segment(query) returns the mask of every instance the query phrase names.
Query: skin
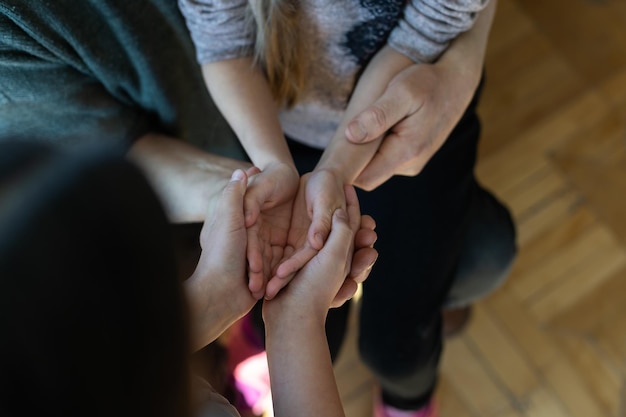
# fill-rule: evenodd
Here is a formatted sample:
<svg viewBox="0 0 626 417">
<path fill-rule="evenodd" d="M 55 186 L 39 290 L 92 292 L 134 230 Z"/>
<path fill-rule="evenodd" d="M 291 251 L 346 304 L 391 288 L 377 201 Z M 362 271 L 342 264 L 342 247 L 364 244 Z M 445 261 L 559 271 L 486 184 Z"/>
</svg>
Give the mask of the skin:
<svg viewBox="0 0 626 417">
<path fill-rule="evenodd" d="M 244 203 L 250 176 L 255 174 L 257 168 L 250 168 L 247 172 L 236 170 L 224 188 L 206 221 L 201 232 L 200 240 L 202 252 L 196 269 L 190 278 L 184 282 L 192 322 L 192 346 L 195 351 L 213 341 L 231 325 L 250 311 L 257 300 L 248 287 L 247 264 L 245 248 L 247 244 L 248 234 L 245 222 Z M 343 247 L 325 252 L 335 262 L 338 255 L 347 267 L 341 270 L 341 284 L 334 291 L 333 296 L 325 309 L 331 306 L 339 306 L 352 297 L 359 283 L 367 277 L 377 256 L 373 246 L 376 239 L 375 224 L 370 216 L 360 216 L 355 191 L 349 187 L 345 191 L 350 206 L 349 211 L 352 220 L 350 240 L 342 240 Z M 312 263 L 320 263 L 313 258 Z"/>
<path fill-rule="evenodd" d="M 480 81 L 488 37 L 497 2 L 492 0 L 479 16 L 471 30 L 460 35 L 437 61 L 431 64 L 415 64 L 403 55 L 389 47 L 382 48 L 367 67 L 356 86 L 341 124 L 314 171 L 302 179 L 296 199 L 291 223 L 300 226 L 290 231 L 287 244 L 300 247 L 300 252 L 316 248 L 314 236 L 325 236 L 329 229 L 330 215 L 334 210 L 345 206 L 343 195 L 338 191 L 343 184 L 353 184 L 366 190 L 373 190 L 394 175 L 416 176 L 443 144 L 467 107 Z M 278 268 L 277 274 L 285 284 L 301 264 L 301 260 L 294 256 Z M 302 235 L 308 223 L 308 245 L 303 242 Z M 324 187 L 317 185 L 323 181 Z"/>
<path fill-rule="evenodd" d="M 203 71 L 211 94 L 261 172 L 252 180 L 244 202 L 248 239 L 249 287 L 255 298 L 272 298 L 291 281 L 294 275 L 323 245 L 330 231 L 332 215 L 336 209 L 346 207 L 343 186 L 351 183 L 367 190 L 374 189 L 393 175 L 417 175 L 432 156 L 442 145 L 469 102 L 480 79 L 488 35 L 497 1 L 493 0 L 479 17 L 471 30 L 459 36 L 434 64 L 415 64 L 391 48 L 382 48 L 365 70 L 356 87 L 341 124 L 316 169 L 308 175 L 298 179 L 278 121 L 277 110 L 262 74 L 249 57 L 203 65 Z M 173 221 L 202 221 L 206 215 L 208 204 L 229 179 L 224 173 L 238 167 L 248 169 L 246 164 L 210 155 L 168 138 L 148 135 L 137 142 L 131 154 L 145 170 L 160 194 Z"/>
</svg>

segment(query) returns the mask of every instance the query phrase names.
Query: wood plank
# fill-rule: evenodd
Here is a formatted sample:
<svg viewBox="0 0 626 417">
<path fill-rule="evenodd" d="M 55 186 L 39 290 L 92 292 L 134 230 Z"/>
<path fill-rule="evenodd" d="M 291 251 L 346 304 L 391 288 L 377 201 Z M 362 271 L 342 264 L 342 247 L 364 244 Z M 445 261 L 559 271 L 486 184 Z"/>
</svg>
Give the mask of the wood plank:
<svg viewBox="0 0 626 417">
<path fill-rule="evenodd" d="M 544 374 L 549 385 L 572 417 L 606 416 L 605 410 L 598 404 L 590 393 L 584 381 L 586 376 L 579 373 L 578 371 L 567 357 L 560 355 L 546 370 Z"/>
<path fill-rule="evenodd" d="M 514 194 L 520 187 L 524 187 L 528 180 L 547 167 L 550 163 L 545 159 L 549 152 L 560 148 L 569 141 L 596 126 L 605 118 L 610 109 L 605 100 L 600 94 L 594 92 L 583 94 L 560 108 L 551 110 L 544 121 L 534 126 L 527 126 L 514 134 L 512 138 L 516 139 L 494 152 L 489 152 L 482 148 L 476 170 L 478 178 L 487 186 L 502 194 L 511 189 Z M 500 109 L 503 113 L 496 117 L 506 117 L 506 108 L 500 105 Z M 489 142 L 491 137 L 483 135 L 482 144 Z M 490 121 L 485 115 L 485 123 L 489 125 Z"/>
<path fill-rule="evenodd" d="M 626 304 L 625 300 L 626 288 L 626 268 L 622 268 L 606 281 L 593 290 L 581 300 L 552 319 L 549 323 L 550 327 L 558 332 L 575 333 L 582 335 L 588 335 L 603 323 L 610 321 L 614 317 L 626 317 Z"/>
<path fill-rule="evenodd" d="M 522 39 L 510 48 L 487 58 L 486 65 L 486 84 L 480 109 L 480 113 L 484 121 L 483 137 L 493 139 L 485 141 L 481 147 L 481 152 L 489 152 L 511 141 L 521 131 L 542 121 L 554 108 L 558 108 L 575 99 L 585 89 L 582 80 L 554 51 L 546 39 L 535 33 Z"/>
<path fill-rule="evenodd" d="M 603 415 L 612 416 L 617 416 L 619 412 L 621 404 L 622 376 L 617 367 L 611 362 L 606 360 L 598 349 L 592 346 L 590 342 L 581 338 L 557 334 L 556 337 L 560 346 L 572 365 L 582 377 L 581 382 L 585 384 L 586 390 L 603 411 Z"/>
<path fill-rule="evenodd" d="M 616 247 L 617 243 L 613 234 L 603 226 L 596 224 L 577 237 L 572 239 L 557 250 L 552 251 L 550 258 L 531 267 L 523 274 L 517 274 L 510 282 L 510 287 L 522 301 L 536 296 L 543 290 L 550 292 L 553 288 L 558 287 L 558 283 L 566 279 L 568 275 L 581 268 L 587 263 L 593 261 L 594 257 L 605 251 Z"/>
<path fill-rule="evenodd" d="M 617 115 L 626 115 L 626 97 L 626 68 L 617 73 L 613 76 L 600 84 L 599 89 L 601 93 L 616 110 Z"/>
<path fill-rule="evenodd" d="M 458 393 L 463 402 L 473 409 L 480 416 L 489 416 L 510 408 L 507 396 L 500 386 L 485 369 L 483 365 L 484 360 L 469 348 L 465 339 L 461 337 L 449 341 L 446 346 L 443 357 L 441 372 L 444 378 L 448 380 Z"/>
<path fill-rule="evenodd" d="M 484 358 L 487 358 L 491 371 L 508 391 L 519 400 L 538 387 L 540 383 L 536 372 L 528 358 L 507 332 L 506 328 L 492 318 L 491 313 L 486 310 L 478 303 L 473 310 L 473 317 L 467 332 L 466 338 L 470 340 Z M 515 374 L 515 378 L 510 377 Z"/>
<path fill-rule="evenodd" d="M 532 20 L 523 12 L 515 1 L 507 0 L 500 0 L 497 5 L 496 14 L 492 27 L 489 40 L 489 46 L 487 54 L 493 54 L 503 50 L 511 48 L 511 45 L 533 32 L 534 29 Z"/>
<path fill-rule="evenodd" d="M 583 201 L 581 197 L 577 192 L 572 191 L 568 191 L 561 194 L 554 195 L 529 210 L 516 218 L 518 225 L 518 243 L 522 246 L 537 236 L 551 229 L 556 224 L 564 218 L 574 213 Z"/>
<path fill-rule="evenodd" d="M 562 403 L 549 388 L 542 387 L 531 394 L 529 397 L 526 410 L 524 412 L 524 416 L 529 417 L 570 417 L 571 415 L 567 410 Z"/>
<path fill-rule="evenodd" d="M 436 395 L 437 402 L 439 409 L 440 417 L 480 417 L 476 413 L 472 411 L 468 405 L 464 403 L 462 399 L 445 376 L 439 379 Z"/>
<path fill-rule="evenodd" d="M 611 277 L 618 271 L 626 266 L 626 252 L 619 246 L 598 249 L 575 269 L 571 270 L 566 278 L 561 280 L 558 284 L 540 293 L 530 301 L 529 308 L 533 315 L 544 321 L 548 321 L 580 300 L 588 293 Z"/>
<path fill-rule="evenodd" d="M 525 353 L 527 358 L 540 370 L 544 369 L 560 355 L 560 349 L 554 342 L 549 333 L 524 307 L 520 301 L 506 288 L 502 288 L 483 302 L 483 306 L 490 312 L 492 317 L 503 325 L 507 330 L 516 343 Z"/>
<path fill-rule="evenodd" d="M 599 347 L 609 360 L 621 369 L 622 375 L 626 375 L 626 318 L 622 315 L 616 315 L 611 319 L 604 322 L 590 334 L 594 341 Z M 626 404 L 626 385 L 623 389 L 624 400 Z M 626 377 L 623 382 L 626 383 Z"/>
<path fill-rule="evenodd" d="M 580 238 L 595 223 L 595 217 L 589 210 L 584 207 L 578 207 L 571 215 L 566 217 L 555 223 L 552 227 L 523 246 L 519 249 L 516 261 L 512 272 L 506 284 L 511 285 L 517 282 L 519 276 L 528 275 L 531 270 L 535 269 L 539 265 L 549 261 L 553 254 L 559 252 L 572 241 Z"/>
<path fill-rule="evenodd" d="M 532 179 L 526 187 L 519 187 L 516 192 L 509 195 L 502 193 L 502 198 L 504 198 L 515 217 L 519 217 L 552 196 L 566 191 L 569 187 L 562 174 L 552 168 L 547 168 L 539 172 Z"/>
<path fill-rule="evenodd" d="M 592 84 L 607 78 L 613 74 L 616 68 L 624 68 L 626 64 L 626 54 L 624 54 L 624 45 L 626 45 L 626 25 L 621 15 L 615 13 L 615 7 L 609 7 L 610 2 L 602 1 L 567 0 L 526 0 L 517 2 L 527 15 L 531 17 L 541 32 L 548 38 L 558 52 L 567 58 L 568 63 L 586 78 L 588 83 Z"/>
<path fill-rule="evenodd" d="M 555 157 L 555 162 L 563 172 L 567 174 L 576 187 L 583 195 L 600 219 L 609 225 L 622 242 L 626 243 L 626 204 L 624 193 L 626 189 L 626 143 L 622 148 L 606 157 L 608 159 L 600 163 L 582 158 L 564 157 L 560 155 Z"/>
</svg>

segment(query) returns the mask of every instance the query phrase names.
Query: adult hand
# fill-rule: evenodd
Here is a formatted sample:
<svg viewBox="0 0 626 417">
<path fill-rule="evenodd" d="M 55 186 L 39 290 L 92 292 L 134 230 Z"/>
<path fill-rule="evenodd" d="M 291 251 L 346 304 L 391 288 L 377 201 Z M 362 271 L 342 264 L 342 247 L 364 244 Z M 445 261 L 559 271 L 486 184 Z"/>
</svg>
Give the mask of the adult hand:
<svg viewBox="0 0 626 417">
<path fill-rule="evenodd" d="M 370 142 L 384 135 L 383 141 L 374 157 L 359 175 L 354 184 L 366 190 L 373 190 L 394 175 L 414 176 L 418 174 L 430 159 L 443 144 L 466 109 L 479 82 L 482 66 L 478 64 L 463 68 L 444 60 L 434 64 L 418 64 L 410 66 L 396 75 L 388 85 L 382 96 L 366 109 L 353 118 L 346 128 L 345 134 L 350 143 L 365 143 Z"/>
<path fill-rule="evenodd" d="M 245 251 L 247 236 L 244 218 L 244 196 L 247 185 L 247 174 L 241 170 L 235 170 L 219 201 L 215 206 L 213 215 L 204 224 L 200 237 L 202 252 L 196 270 L 185 283 L 185 288 L 191 313 L 193 347 L 197 349 L 202 347 L 214 340 L 229 326 L 248 312 L 257 301 L 249 291 L 246 273 L 246 256 Z"/>
<path fill-rule="evenodd" d="M 332 215 L 337 208 L 345 208 L 345 198 L 344 187 L 338 177 L 328 170 L 320 170 L 306 174 L 301 177 L 298 191 L 293 206 L 291 222 L 283 259 L 277 269 L 274 275 L 267 285 L 265 297 L 271 300 L 293 278 L 294 274 L 306 264 L 323 246 L 331 229 Z"/>
<path fill-rule="evenodd" d="M 325 318 L 329 308 L 339 300 L 344 301 L 352 295 L 356 289 L 356 282 L 351 278 L 347 278 L 352 268 L 353 250 L 356 235 L 362 224 L 358 203 L 353 187 L 346 186 L 347 209 L 340 208 L 334 211 L 332 218 L 332 228 L 324 247 L 298 272 L 288 287 L 273 299 L 264 301 L 263 313 L 266 320 L 293 314 L 306 315 L 312 314 L 314 317 Z"/>
<path fill-rule="evenodd" d="M 249 288 L 255 298 L 260 300 L 265 294 L 265 287 L 267 282 L 272 275 L 278 262 L 282 259 L 291 221 L 293 201 L 298 188 L 299 177 L 294 168 L 286 164 L 277 163 L 267 167 L 261 172 L 257 170 L 251 178 L 245 197 L 245 222 L 247 229 L 248 242 L 247 249 Z"/>
</svg>

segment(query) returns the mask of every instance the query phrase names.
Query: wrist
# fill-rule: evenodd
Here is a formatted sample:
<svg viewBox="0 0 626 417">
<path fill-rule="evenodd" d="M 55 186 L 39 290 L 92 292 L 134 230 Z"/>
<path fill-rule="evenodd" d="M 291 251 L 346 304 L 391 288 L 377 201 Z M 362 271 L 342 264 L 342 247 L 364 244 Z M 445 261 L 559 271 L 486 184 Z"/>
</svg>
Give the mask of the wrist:
<svg viewBox="0 0 626 417">
<path fill-rule="evenodd" d="M 290 334 L 299 333 L 310 334 L 311 330 L 324 329 L 328 309 L 308 309 L 301 304 L 293 303 L 292 307 L 284 306 L 280 306 L 284 308 L 264 308 L 263 315 L 267 337 L 281 334 Z M 277 302 L 272 300 L 265 303 Z"/>
</svg>

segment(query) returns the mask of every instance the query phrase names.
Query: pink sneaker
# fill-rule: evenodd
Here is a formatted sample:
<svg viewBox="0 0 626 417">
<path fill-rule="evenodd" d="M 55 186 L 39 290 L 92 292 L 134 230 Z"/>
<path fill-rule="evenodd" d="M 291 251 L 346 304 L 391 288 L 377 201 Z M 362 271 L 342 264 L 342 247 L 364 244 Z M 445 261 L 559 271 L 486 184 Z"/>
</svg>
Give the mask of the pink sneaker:
<svg viewBox="0 0 626 417">
<path fill-rule="evenodd" d="M 427 405 L 418 410 L 402 410 L 382 403 L 382 402 L 379 396 L 377 401 L 375 401 L 374 410 L 374 417 L 438 417 L 438 411 L 435 402 L 431 399 Z"/>
<path fill-rule="evenodd" d="M 236 389 L 237 393 L 234 403 L 235 407 L 243 414 L 253 413 L 258 416 L 262 415 L 273 416 L 268 364 L 262 341 L 253 327 L 250 316 L 249 314 L 233 325 L 228 343 L 228 367 L 233 379 L 232 385 Z"/>
</svg>

